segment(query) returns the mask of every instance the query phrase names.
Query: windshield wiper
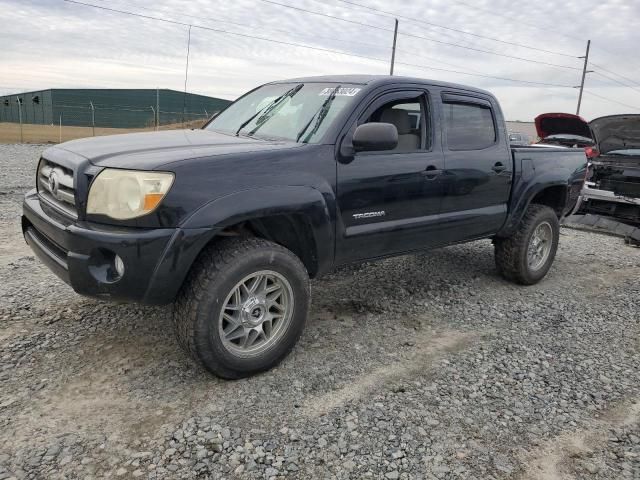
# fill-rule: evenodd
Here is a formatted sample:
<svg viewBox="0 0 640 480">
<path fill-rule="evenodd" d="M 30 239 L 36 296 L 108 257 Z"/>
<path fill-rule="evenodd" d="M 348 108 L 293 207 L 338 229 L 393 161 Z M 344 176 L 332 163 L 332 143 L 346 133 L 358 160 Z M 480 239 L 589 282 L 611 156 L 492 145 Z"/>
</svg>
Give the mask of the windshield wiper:
<svg viewBox="0 0 640 480">
<path fill-rule="evenodd" d="M 310 119 L 305 126 L 301 129 L 296 138 L 296 142 L 299 142 L 302 136 L 310 126 L 314 118 L 318 117 L 318 118 L 313 128 L 305 138 L 302 143 L 307 143 L 310 138 L 315 134 L 324 120 L 330 108 L 332 103 L 342 85 L 338 85 L 331 93 L 325 101 L 320 108 Z"/>
<path fill-rule="evenodd" d="M 239 126 L 235 133 L 235 136 L 239 136 L 241 130 L 246 127 L 249 123 L 261 114 L 263 115 L 259 118 L 262 118 L 269 114 L 279 105 L 287 98 L 293 97 L 305 84 L 299 84 L 284 93 L 280 96 L 275 99 L 269 104 L 262 109 L 258 111 L 248 119 Z M 253 130 L 247 134 L 250 136 L 253 135 L 257 129 L 261 127 L 266 121 L 266 120 Z"/>
</svg>

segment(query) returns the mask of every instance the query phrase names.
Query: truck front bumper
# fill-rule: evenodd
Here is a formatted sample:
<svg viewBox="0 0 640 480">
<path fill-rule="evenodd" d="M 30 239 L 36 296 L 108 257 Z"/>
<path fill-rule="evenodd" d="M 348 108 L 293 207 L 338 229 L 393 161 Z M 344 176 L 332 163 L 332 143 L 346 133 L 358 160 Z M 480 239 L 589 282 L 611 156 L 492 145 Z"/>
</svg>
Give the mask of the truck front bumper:
<svg viewBox="0 0 640 480">
<path fill-rule="evenodd" d="M 200 229 L 161 228 L 157 229 L 121 228 L 87 222 L 72 221 L 41 202 L 36 191 L 34 190 L 26 194 L 23 205 L 22 229 L 26 241 L 42 262 L 79 294 L 120 301 L 128 301 L 152 304 L 165 304 L 173 301 L 196 256 L 211 237 L 210 231 Z"/>
<path fill-rule="evenodd" d="M 590 199 L 594 200 L 619 203 L 623 203 L 623 204 L 640 206 L 640 197 L 634 197 L 619 195 L 611 191 L 597 189 L 594 184 L 588 182 L 584 186 L 581 192 L 581 201 L 586 201 Z"/>
</svg>

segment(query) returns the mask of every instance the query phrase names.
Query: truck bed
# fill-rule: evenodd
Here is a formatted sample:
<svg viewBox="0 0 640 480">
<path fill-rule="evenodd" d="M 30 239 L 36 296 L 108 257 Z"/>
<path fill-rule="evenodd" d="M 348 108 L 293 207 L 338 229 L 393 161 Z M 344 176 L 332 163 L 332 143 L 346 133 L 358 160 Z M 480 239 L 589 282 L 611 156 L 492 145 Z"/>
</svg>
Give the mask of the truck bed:
<svg viewBox="0 0 640 480">
<path fill-rule="evenodd" d="M 503 235 L 508 234 L 515 228 L 516 222 L 528 207 L 528 199 L 534 198 L 544 188 L 556 186 L 558 195 L 567 195 L 562 211 L 556 212 L 561 216 L 565 216 L 573 212 L 577 204 L 587 172 L 587 158 L 584 150 L 579 148 L 519 146 L 511 148 L 514 171 L 513 185 L 510 195 L 509 205 L 510 219 L 499 234 Z M 566 190 L 569 186 L 568 196 Z"/>
<path fill-rule="evenodd" d="M 520 177 L 515 177 L 513 188 L 514 192 L 523 187 L 531 188 L 528 181 L 535 175 L 539 183 L 544 183 L 547 177 L 554 180 L 559 185 L 558 178 L 567 179 L 563 186 L 570 185 L 569 204 L 567 210 L 571 211 L 577 202 L 586 174 L 588 160 L 584 150 L 580 148 L 544 147 L 512 147 L 512 153 L 514 164 L 514 172 L 520 172 Z"/>
</svg>

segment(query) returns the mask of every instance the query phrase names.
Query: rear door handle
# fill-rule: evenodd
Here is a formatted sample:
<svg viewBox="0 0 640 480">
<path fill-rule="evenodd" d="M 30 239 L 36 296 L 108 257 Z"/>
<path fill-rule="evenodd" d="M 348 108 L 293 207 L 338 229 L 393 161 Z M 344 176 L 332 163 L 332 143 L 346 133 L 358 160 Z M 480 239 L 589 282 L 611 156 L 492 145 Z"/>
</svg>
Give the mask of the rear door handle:
<svg viewBox="0 0 640 480">
<path fill-rule="evenodd" d="M 420 173 L 428 180 L 432 180 L 441 175 L 443 171 L 441 169 L 437 169 L 433 166 L 429 166 L 424 170 Z"/>
<path fill-rule="evenodd" d="M 506 166 L 505 166 L 500 162 L 496 162 L 492 168 L 492 170 L 498 173 L 502 172 L 502 171 L 506 170 Z"/>
</svg>

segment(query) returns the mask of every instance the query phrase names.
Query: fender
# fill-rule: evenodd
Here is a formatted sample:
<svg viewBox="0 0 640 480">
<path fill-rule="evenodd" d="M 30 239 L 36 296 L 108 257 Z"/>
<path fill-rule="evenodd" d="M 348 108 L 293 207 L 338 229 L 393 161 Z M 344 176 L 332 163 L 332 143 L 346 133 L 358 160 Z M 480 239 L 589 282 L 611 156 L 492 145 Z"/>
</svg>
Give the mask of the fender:
<svg viewBox="0 0 640 480">
<path fill-rule="evenodd" d="M 318 273 L 323 272 L 329 269 L 334 260 L 334 232 L 335 200 L 332 194 L 309 186 L 270 186 L 240 191 L 218 198 L 199 208 L 179 226 L 183 229 L 193 229 L 210 228 L 217 231 L 244 221 L 270 216 L 291 214 L 302 215 L 310 224 L 317 251 Z"/>
<path fill-rule="evenodd" d="M 557 171 L 553 171 L 548 169 L 538 174 L 534 173 L 534 178 L 525 179 L 523 175 L 516 179 L 513 186 L 508 210 L 509 214 L 504 224 L 496 236 L 501 237 L 509 237 L 515 232 L 532 200 L 542 191 L 552 187 L 563 187 L 566 191 L 568 196 L 569 188 L 569 182 L 561 180 L 562 174 Z M 563 212 L 565 211 L 567 199 L 565 199 L 565 205 L 563 205 Z"/>
</svg>

